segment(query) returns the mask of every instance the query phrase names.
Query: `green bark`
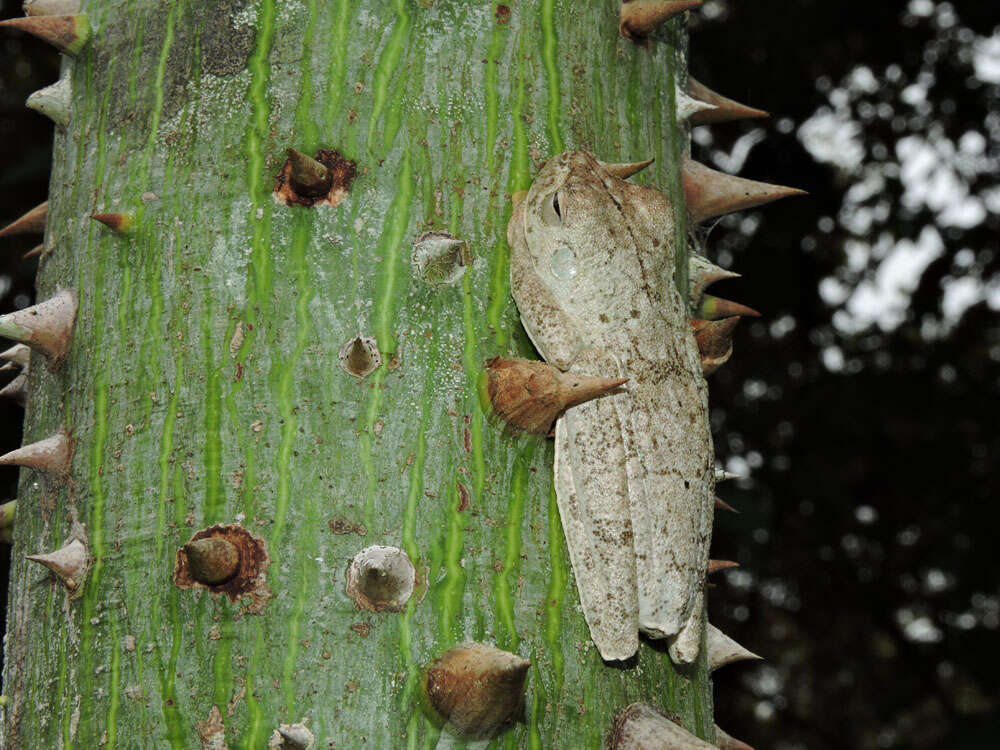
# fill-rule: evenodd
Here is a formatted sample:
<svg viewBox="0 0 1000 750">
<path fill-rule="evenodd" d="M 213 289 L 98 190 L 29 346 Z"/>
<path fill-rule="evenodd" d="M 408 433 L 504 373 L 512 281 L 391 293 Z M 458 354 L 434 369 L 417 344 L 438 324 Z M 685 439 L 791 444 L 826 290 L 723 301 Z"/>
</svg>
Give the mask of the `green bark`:
<svg viewBox="0 0 1000 750">
<path fill-rule="evenodd" d="M 40 439 L 65 425 L 76 443 L 70 485 L 24 471 L 14 541 L 6 654 L 4 732 L 9 747 L 199 747 L 197 725 L 219 707 L 229 748 L 262 748 L 277 725 L 306 719 L 319 747 L 434 747 L 440 733 L 419 709 L 421 667 L 447 648 L 465 640 L 487 641 L 531 660 L 524 721 L 491 747 L 599 747 L 615 712 L 638 699 L 672 710 L 698 735 L 712 738 L 712 705 L 704 663 L 691 676 L 676 673 L 664 652 L 643 644 L 637 663 L 616 669 L 601 663 L 583 620 L 551 486 L 552 444 L 504 436 L 486 420 L 477 399 L 482 360 L 495 355 L 534 356 L 509 294 L 506 234 L 511 192 L 527 188 L 538 164 L 567 147 L 583 147 L 615 162 L 657 157 L 642 178 L 675 195 L 682 137 L 673 120 L 673 80 L 685 72 L 683 22 L 674 20 L 646 50 L 620 39 L 614 1 L 525 0 L 505 6 L 450 0 L 348 0 L 167 2 L 91 0 L 85 4 L 94 33 L 81 55 L 65 64 L 75 92 L 69 128 L 56 139 L 45 256 L 38 275 L 39 300 L 67 286 L 80 295 L 77 329 L 67 364 L 56 374 L 32 363 L 24 442 Z M 267 542 L 271 598 L 260 611 L 172 583 L 176 552 L 199 528 L 238 522 Z M 428 582 L 402 613 L 357 611 L 344 589 L 349 558 L 372 543 L 403 547 Z M 337 208 L 280 206 L 270 195 L 287 149 L 335 149 L 357 164 L 358 176 Z M 456 284 L 434 287 L 414 276 L 410 257 L 414 238 L 431 229 L 466 239 L 473 261 Z M 61 546 L 76 519 L 85 526 L 94 563 L 82 595 L 72 603 L 52 576 L 22 557 Z M 360 382 L 339 367 L 339 348 L 359 333 L 376 337 L 384 364 Z M 133 213 L 136 230 L 120 236 L 86 217 L 94 211 Z"/>
</svg>

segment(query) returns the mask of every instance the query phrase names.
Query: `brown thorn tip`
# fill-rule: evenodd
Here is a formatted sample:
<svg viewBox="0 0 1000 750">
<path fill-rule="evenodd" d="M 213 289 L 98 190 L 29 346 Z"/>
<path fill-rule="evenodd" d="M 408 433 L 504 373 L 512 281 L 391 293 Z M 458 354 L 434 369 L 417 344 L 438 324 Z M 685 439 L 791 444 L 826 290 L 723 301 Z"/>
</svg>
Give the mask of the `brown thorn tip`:
<svg viewBox="0 0 1000 750">
<path fill-rule="evenodd" d="M 606 739 L 605 747 L 609 750 L 650 750 L 654 748 L 658 750 L 717 750 L 711 744 L 693 735 L 680 725 L 680 718 L 672 715 L 669 719 L 662 710 L 649 704 L 633 703 L 616 714 L 612 721 L 612 725 Z"/>
<path fill-rule="evenodd" d="M 720 509 L 739 514 L 739 511 L 724 501 L 720 498 L 716 496 L 714 499 L 714 502 L 716 509 Z M 719 481 L 718 479 L 715 481 Z"/>
<path fill-rule="evenodd" d="M 452 733 L 466 739 L 488 739 L 495 737 L 522 717 L 525 686 L 531 662 L 515 654 L 481 643 L 465 643 L 449 650 L 436 659 L 426 670 L 424 685 L 426 702 L 433 715 Z"/>
<path fill-rule="evenodd" d="M 707 574 L 711 575 L 717 572 L 739 567 L 739 563 L 733 561 L 723 560 L 714 560 L 710 559 L 708 563 Z"/>
<path fill-rule="evenodd" d="M 698 223 L 717 216 L 763 205 L 779 199 L 796 195 L 806 195 L 805 191 L 794 188 L 753 181 L 716 171 L 689 158 L 685 158 L 682 167 L 682 180 L 688 214 L 693 222 Z"/>
<path fill-rule="evenodd" d="M 483 403 L 489 413 L 504 422 L 515 431 L 538 435 L 547 435 L 559 414 L 566 409 L 613 392 L 626 382 L 627 378 L 605 378 L 562 372 L 549 363 L 526 360 L 509 360 L 496 357 L 485 362 L 485 396 L 488 403 Z"/>
<path fill-rule="evenodd" d="M 560 373 L 561 387 L 561 395 L 565 404 L 564 408 L 580 404 L 612 392 L 628 382 L 629 378 L 605 378 L 593 376 L 583 376 L 570 373 Z"/>
<path fill-rule="evenodd" d="M 27 252 L 23 255 L 23 259 L 26 259 L 42 255 L 45 248 L 44 244 L 39 244 Z"/>
<path fill-rule="evenodd" d="M 0 237 L 13 236 L 13 235 L 29 233 L 44 233 L 48 207 L 47 201 L 32 209 L 22 216 L 9 224 L 0 231 Z"/>
<path fill-rule="evenodd" d="M 70 347 L 77 310 L 77 302 L 74 294 L 68 290 L 63 290 L 47 300 L 15 312 L 0 316 L 0 335 L 25 344 L 45 355 L 49 360 L 49 367 L 54 370 L 60 366 Z"/>
<path fill-rule="evenodd" d="M 621 7 L 620 26 L 621 35 L 639 45 L 646 46 L 648 36 L 664 23 L 675 16 L 701 5 L 704 0 L 623 0 Z"/>
<path fill-rule="evenodd" d="M 132 215 L 128 213 L 97 213 L 91 214 L 90 218 L 103 224 L 115 232 L 121 234 L 129 234 L 134 228 L 134 219 Z"/>
<path fill-rule="evenodd" d="M 310 197 L 316 197 L 326 195 L 330 190 L 333 178 L 329 169 L 322 163 L 292 148 L 288 148 L 287 153 L 291 168 L 289 179 L 292 186 L 299 194 Z"/>
<path fill-rule="evenodd" d="M 760 317 L 760 313 L 750 307 L 728 300 L 710 295 L 704 293 L 697 312 L 702 319 L 715 321 L 723 318 L 740 317 Z"/>
<path fill-rule="evenodd" d="M 656 160 L 651 158 L 644 161 L 629 163 L 607 163 L 599 162 L 604 171 L 610 175 L 624 180 L 640 172 L 649 166 Z"/>
<path fill-rule="evenodd" d="M 71 14 L 67 15 L 38 15 L 12 19 L 0 22 L 0 27 L 9 27 L 27 32 L 51 44 L 65 54 L 73 56 L 80 52 L 90 35 L 90 27 L 86 14 Z"/>
<path fill-rule="evenodd" d="M 220 537 L 206 537 L 190 541 L 182 546 L 190 567 L 192 577 L 200 583 L 208 585 L 217 585 L 223 583 L 233 577 L 239 567 L 240 561 L 239 551 L 234 544 Z"/>
<path fill-rule="evenodd" d="M 693 125 L 704 125 L 744 119 L 770 117 L 769 112 L 747 106 L 719 94 L 689 76 L 688 81 L 688 92 L 694 99 L 712 105 L 711 109 L 702 110 L 695 113 L 691 116 L 690 121 Z"/>
<path fill-rule="evenodd" d="M 64 584 L 71 593 L 79 592 L 89 564 L 89 556 L 86 546 L 78 539 L 74 539 L 62 548 L 50 553 L 26 556 L 26 559 L 43 565 L 53 572 Z"/>
<path fill-rule="evenodd" d="M 733 351 L 733 332 L 740 319 L 738 315 L 718 321 L 694 320 L 690 321 L 693 328 L 702 366 L 702 372 L 705 377 L 712 374 L 728 361 Z"/>
<path fill-rule="evenodd" d="M 733 334 L 740 320 L 737 315 L 719 320 L 694 320 L 692 323 L 699 352 L 704 357 L 719 357 L 730 351 L 732 347 Z"/>
</svg>

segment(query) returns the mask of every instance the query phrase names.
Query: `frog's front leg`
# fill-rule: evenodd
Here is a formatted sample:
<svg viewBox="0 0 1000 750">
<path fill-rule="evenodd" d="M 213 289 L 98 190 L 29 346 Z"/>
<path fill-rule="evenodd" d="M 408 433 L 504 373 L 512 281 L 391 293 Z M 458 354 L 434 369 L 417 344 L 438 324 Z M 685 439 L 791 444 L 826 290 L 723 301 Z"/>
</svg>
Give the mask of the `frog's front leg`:
<svg viewBox="0 0 1000 750">
<path fill-rule="evenodd" d="M 561 307 L 552 292 L 539 276 L 533 259 L 530 255 L 525 240 L 523 226 L 524 200 L 513 209 L 515 213 L 508 228 L 508 239 L 511 249 L 510 272 L 511 291 L 517 305 L 522 323 L 535 347 L 546 361 L 564 371 L 576 360 L 583 348 L 582 338 L 576 325 Z"/>
</svg>

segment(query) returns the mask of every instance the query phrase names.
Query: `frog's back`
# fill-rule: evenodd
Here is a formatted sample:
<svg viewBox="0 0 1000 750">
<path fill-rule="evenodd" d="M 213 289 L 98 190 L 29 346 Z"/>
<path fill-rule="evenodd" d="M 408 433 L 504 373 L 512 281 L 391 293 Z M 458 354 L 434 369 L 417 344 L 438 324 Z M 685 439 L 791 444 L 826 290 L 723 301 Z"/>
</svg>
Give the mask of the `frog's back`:
<svg viewBox="0 0 1000 750">
<path fill-rule="evenodd" d="M 624 659 L 637 648 L 637 630 L 673 641 L 671 652 L 676 661 L 690 662 L 697 656 L 703 605 L 702 590 L 711 530 L 713 483 L 706 389 L 684 303 L 673 282 L 673 213 L 668 199 L 658 191 L 624 182 L 606 171 L 588 153 L 572 152 L 558 156 L 562 175 L 543 167 L 544 180 L 529 198 L 528 208 L 540 213 L 558 204 L 558 221 L 534 227 L 547 240 L 533 248 L 527 237 L 521 250 L 537 280 L 572 330 L 576 355 L 566 363 L 571 373 L 630 378 L 623 392 L 570 408 L 556 426 L 556 487 L 560 510 L 587 622 L 604 658 Z M 567 252 L 572 255 L 573 272 L 560 275 Z M 542 322 L 525 320 L 528 330 Z"/>
</svg>

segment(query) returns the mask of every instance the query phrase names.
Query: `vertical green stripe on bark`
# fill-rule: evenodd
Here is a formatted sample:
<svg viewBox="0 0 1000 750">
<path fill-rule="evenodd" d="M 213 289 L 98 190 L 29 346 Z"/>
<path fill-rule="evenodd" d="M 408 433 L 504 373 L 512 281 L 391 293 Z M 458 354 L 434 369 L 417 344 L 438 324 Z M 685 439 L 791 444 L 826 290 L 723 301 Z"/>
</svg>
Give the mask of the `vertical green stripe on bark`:
<svg viewBox="0 0 1000 750">
<path fill-rule="evenodd" d="M 547 114 L 547 131 L 553 154 L 563 151 L 565 147 L 561 131 L 561 110 L 563 103 L 560 87 L 559 64 L 557 60 L 558 42 L 555 22 L 556 0 L 542 0 L 540 9 L 542 37 L 542 56 L 545 67 L 548 97 L 546 110 Z"/>
<path fill-rule="evenodd" d="M 369 118 L 366 151 L 373 155 L 381 155 L 391 144 L 384 138 L 376 153 L 375 135 L 380 124 L 380 117 L 390 94 L 389 83 L 394 74 L 402 56 L 406 45 L 408 32 L 410 28 L 410 17 L 407 0 L 394 0 L 393 5 L 396 17 L 376 68 L 372 83 L 373 91 L 373 100 L 371 114 Z M 396 131 L 386 123 L 386 131 Z"/>
</svg>

